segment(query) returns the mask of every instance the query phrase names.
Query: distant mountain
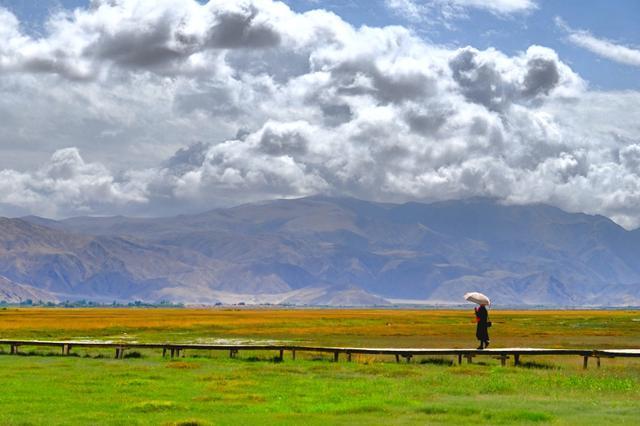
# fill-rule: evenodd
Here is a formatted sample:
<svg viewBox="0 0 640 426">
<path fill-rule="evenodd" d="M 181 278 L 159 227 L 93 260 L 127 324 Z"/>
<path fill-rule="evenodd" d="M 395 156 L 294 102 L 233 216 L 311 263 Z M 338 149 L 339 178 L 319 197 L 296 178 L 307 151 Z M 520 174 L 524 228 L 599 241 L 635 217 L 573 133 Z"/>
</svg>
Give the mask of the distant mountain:
<svg viewBox="0 0 640 426">
<path fill-rule="evenodd" d="M 43 302 L 54 302 L 58 301 L 56 297 L 48 292 L 24 285 L 18 284 L 4 277 L 0 276 L 0 300 L 9 303 L 19 303 L 26 302 L 30 300 L 34 303 Z"/>
<path fill-rule="evenodd" d="M 507 206 L 486 198 L 432 203 L 389 204 L 320 196 L 291 200 L 278 200 L 167 218 L 82 217 L 56 221 L 31 216 L 20 219 L 0 219 L 0 275 L 14 282 L 42 289 L 62 299 L 174 301 L 192 303 L 240 302 L 339 305 L 379 305 L 401 301 L 460 303 L 464 292 L 475 290 L 487 293 L 498 304 L 574 305 L 640 305 L 640 232 L 625 230 L 605 217 L 570 213 L 545 205 Z"/>
</svg>

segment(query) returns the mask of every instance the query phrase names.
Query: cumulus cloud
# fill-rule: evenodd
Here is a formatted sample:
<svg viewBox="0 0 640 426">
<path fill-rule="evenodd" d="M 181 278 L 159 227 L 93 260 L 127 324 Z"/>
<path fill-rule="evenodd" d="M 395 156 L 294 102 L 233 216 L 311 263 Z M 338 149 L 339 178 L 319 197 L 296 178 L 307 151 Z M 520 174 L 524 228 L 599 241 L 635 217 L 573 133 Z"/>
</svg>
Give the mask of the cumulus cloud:
<svg viewBox="0 0 640 426">
<path fill-rule="evenodd" d="M 630 47 L 615 43 L 611 41 L 593 36 L 590 32 L 583 30 L 575 30 L 569 27 L 560 17 L 555 18 L 556 25 L 568 33 L 567 39 L 572 43 L 593 53 L 604 58 L 623 64 L 640 67 L 640 49 Z"/>
<path fill-rule="evenodd" d="M 33 39 L 19 33 L 16 18 L 4 8 L 0 13 L 0 21 L 7 28 L 0 33 L 0 38 L 8 48 L 1 52 L 0 69 L 7 71 L 25 71 L 60 74 L 68 78 L 81 79 L 98 78 L 112 66 L 143 69 L 174 75 L 178 73 L 201 71 L 210 72 L 212 67 L 200 68 L 204 61 L 211 62 L 222 49 L 235 48 L 262 49 L 277 46 L 280 42 L 280 33 L 273 28 L 267 7 L 259 14 L 258 6 L 248 1 L 233 2 L 229 1 L 214 2 L 204 5 L 192 0 L 162 0 L 142 2 L 123 0 L 94 0 L 88 9 L 77 9 L 72 12 L 61 11 L 50 17 L 47 25 L 49 33 L 47 38 Z"/>
<path fill-rule="evenodd" d="M 429 44 L 404 27 L 355 28 L 333 14 L 319 10 L 298 14 L 281 3 L 268 0 L 219 1 L 202 4 L 193 0 L 161 0 L 154 2 L 107 0 L 91 2 L 91 7 L 51 16 L 46 34 L 38 39 L 21 33 L 18 20 L 5 9 L 0 14 L 0 112 L 0 138 L 4 155 L 0 157 L 0 212 L 57 216 L 118 213 L 147 215 L 179 213 L 276 197 L 293 197 L 324 193 L 385 201 L 434 200 L 490 195 L 511 203 L 546 202 L 569 210 L 605 214 L 628 227 L 640 225 L 640 125 L 636 117 L 640 98 L 638 92 L 595 92 L 551 49 L 536 45 L 513 55 L 470 47 L 452 49 Z"/>
<path fill-rule="evenodd" d="M 27 210 L 53 216 L 78 213 L 99 213 L 102 208 L 109 208 L 113 205 L 125 205 L 131 203 L 143 203 L 147 201 L 145 191 L 132 176 L 124 175 L 119 181 L 102 164 L 85 162 L 76 148 L 67 148 L 56 151 L 48 162 L 32 173 L 23 173 L 8 169 L 0 171 L 0 204 L 12 205 Z"/>
<path fill-rule="evenodd" d="M 499 109 L 510 106 L 514 102 L 519 103 L 546 96 L 556 89 L 564 91 L 566 96 L 571 92 L 576 95 L 582 88 L 582 81 L 564 64 L 559 59 L 557 55 L 553 50 L 538 46 L 532 46 L 522 55 L 512 58 L 492 49 L 481 52 L 469 47 L 462 49 L 450 60 L 449 65 L 453 73 L 453 78 L 458 84 L 460 89 L 470 101 L 482 104 L 491 109 Z"/>
</svg>

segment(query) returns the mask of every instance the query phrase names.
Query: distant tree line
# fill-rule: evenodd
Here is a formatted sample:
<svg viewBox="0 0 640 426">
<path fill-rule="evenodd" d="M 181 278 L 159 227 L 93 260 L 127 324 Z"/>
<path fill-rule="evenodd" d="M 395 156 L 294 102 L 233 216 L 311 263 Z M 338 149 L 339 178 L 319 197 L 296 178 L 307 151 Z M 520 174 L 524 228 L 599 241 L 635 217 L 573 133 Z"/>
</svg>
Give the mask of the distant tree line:
<svg viewBox="0 0 640 426">
<path fill-rule="evenodd" d="M 27 299 L 18 303 L 12 302 L 8 302 L 4 300 L 0 300 L 0 306 L 7 307 L 11 306 L 30 307 L 55 307 L 76 308 L 99 307 L 146 307 L 169 308 L 180 308 L 184 307 L 184 303 L 176 303 L 164 300 L 154 303 L 140 301 L 138 300 L 126 303 L 114 301 L 110 303 L 97 302 L 85 299 L 73 301 L 68 300 L 59 302 L 43 301 L 41 300 L 35 301 L 31 299 Z"/>
</svg>

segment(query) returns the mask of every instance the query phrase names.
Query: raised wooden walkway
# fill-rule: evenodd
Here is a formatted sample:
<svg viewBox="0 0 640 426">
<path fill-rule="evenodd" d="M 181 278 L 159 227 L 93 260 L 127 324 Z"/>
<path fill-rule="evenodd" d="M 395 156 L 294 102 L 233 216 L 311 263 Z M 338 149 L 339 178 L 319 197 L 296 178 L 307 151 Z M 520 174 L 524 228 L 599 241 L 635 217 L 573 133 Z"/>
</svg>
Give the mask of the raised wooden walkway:
<svg viewBox="0 0 640 426">
<path fill-rule="evenodd" d="M 111 348 L 115 350 L 115 358 L 124 358 L 125 351 L 135 349 L 151 349 L 162 350 L 163 356 L 180 357 L 187 350 L 228 351 L 231 358 L 235 358 L 240 351 L 272 351 L 277 353 L 279 359 L 283 360 L 285 351 L 291 352 L 293 360 L 298 352 L 332 353 L 335 361 L 338 361 L 341 354 L 346 356 L 347 360 L 351 361 L 352 356 L 357 354 L 394 356 L 397 363 L 403 357 L 408 363 L 416 356 L 452 356 L 457 357 L 458 363 L 462 363 L 463 357 L 470 364 L 475 356 L 489 356 L 500 360 L 502 365 L 506 365 L 508 359 L 513 359 L 515 365 L 520 365 L 522 356 L 540 356 L 544 355 L 559 356 L 579 356 L 583 358 L 583 367 L 587 369 L 589 358 L 595 358 L 600 368 L 601 358 L 634 357 L 640 357 L 640 349 L 608 349 L 604 350 L 527 348 L 494 348 L 482 350 L 470 349 L 393 348 L 326 347 L 322 346 L 278 345 L 257 345 L 251 344 L 239 345 L 189 344 L 155 343 L 108 342 L 19 340 L 0 340 L 0 346 L 9 346 L 11 354 L 18 354 L 20 347 L 53 347 L 60 348 L 63 355 L 69 355 L 73 348 Z"/>
</svg>

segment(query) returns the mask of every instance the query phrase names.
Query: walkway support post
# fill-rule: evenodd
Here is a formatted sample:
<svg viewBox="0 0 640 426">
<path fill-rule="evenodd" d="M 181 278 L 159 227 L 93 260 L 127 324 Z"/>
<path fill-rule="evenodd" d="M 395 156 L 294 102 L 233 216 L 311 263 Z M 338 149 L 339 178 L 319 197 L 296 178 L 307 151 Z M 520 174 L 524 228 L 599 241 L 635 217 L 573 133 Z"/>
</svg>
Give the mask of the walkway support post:
<svg viewBox="0 0 640 426">
<path fill-rule="evenodd" d="M 595 358 L 594 364 L 601 368 L 603 358 L 612 358 L 623 357 L 640 359 L 640 349 L 593 349 L 511 348 L 480 350 L 449 348 L 371 348 L 280 345 L 226 345 L 173 343 L 94 342 L 72 341 L 73 340 L 56 341 L 0 339 L 0 346 L 4 346 L 7 354 L 18 355 L 21 346 L 58 348 L 63 355 L 70 355 L 72 348 L 101 348 L 105 350 L 115 350 L 115 358 L 120 359 L 125 358 L 125 351 L 139 348 L 144 350 L 153 349 L 157 351 L 162 350 L 162 356 L 167 358 L 170 354 L 172 359 L 176 357 L 185 356 L 186 349 L 217 351 L 229 351 L 230 358 L 236 358 L 240 350 L 257 351 L 268 351 L 275 352 L 278 359 L 283 360 L 285 351 L 291 351 L 293 360 L 297 359 L 297 351 L 327 354 L 335 362 L 339 361 L 340 354 L 345 354 L 346 361 L 354 361 L 354 355 L 377 355 L 395 358 L 396 363 L 400 363 L 402 357 L 408 362 L 412 362 L 412 357 L 433 355 L 442 356 L 452 356 L 455 364 L 456 357 L 460 366 L 466 357 L 468 364 L 473 364 L 473 358 L 483 356 L 500 360 L 501 366 L 506 366 L 509 359 L 513 357 L 515 366 L 521 366 L 521 357 L 526 355 L 539 356 L 575 356 L 582 357 L 584 369 L 588 368 L 589 358 Z"/>
</svg>

